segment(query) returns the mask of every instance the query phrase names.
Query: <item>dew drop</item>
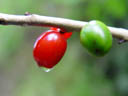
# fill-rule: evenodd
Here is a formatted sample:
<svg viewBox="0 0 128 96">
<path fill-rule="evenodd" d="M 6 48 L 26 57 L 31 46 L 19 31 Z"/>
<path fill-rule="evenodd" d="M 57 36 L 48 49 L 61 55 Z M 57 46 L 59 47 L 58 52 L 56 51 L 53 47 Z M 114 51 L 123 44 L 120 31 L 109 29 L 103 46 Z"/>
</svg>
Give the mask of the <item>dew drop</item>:
<svg viewBox="0 0 128 96">
<path fill-rule="evenodd" d="M 45 67 L 42 68 L 44 72 L 49 72 L 54 68 L 43 68 Z"/>
</svg>

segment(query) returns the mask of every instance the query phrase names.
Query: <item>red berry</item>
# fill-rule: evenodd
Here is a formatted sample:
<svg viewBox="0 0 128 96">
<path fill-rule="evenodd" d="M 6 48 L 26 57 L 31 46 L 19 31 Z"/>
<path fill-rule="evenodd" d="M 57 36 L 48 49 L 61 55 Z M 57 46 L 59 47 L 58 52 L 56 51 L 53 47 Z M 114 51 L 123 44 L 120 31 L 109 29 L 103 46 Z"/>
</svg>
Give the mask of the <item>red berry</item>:
<svg viewBox="0 0 128 96">
<path fill-rule="evenodd" d="M 37 63 L 39 67 L 43 67 L 50 68 L 54 67 L 61 59 L 63 56 L 66 50 L 67 46 L 67 42 L 66 40 L 61 33 L 56 30 L 50 30 L 40 35 L 37 39 L 34 45 L 33 55 L 35 60 Z"/>
<path fill-rule="evenodd" d="M 54 30 L 59 32 L 63 34 L 61 35 L 65 36 L 63 37 L 67 39 L 71 37 L 72 33 L 73 32 L 68 32 L 65 30 L 61 28 L 60 30 L 60 28 L 52 27 L 51 26 L 51 30 Z"/>
<path fill-rule="evenodd" d="M 66 38 L 67 39 L 71 37 L 72 33 L 73 32 L 67 32 L 63 33 L 64 35 L 63 34 L 64 38 Z"/>
</svg>

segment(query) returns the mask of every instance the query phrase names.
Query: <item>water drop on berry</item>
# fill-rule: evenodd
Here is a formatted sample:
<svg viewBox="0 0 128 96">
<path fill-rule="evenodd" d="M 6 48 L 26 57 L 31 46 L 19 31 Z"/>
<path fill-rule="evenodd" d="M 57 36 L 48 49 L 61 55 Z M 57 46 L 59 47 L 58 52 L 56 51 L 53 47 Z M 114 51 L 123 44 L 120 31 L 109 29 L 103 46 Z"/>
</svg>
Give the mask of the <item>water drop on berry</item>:
<svg viewBox="0 0 128 96">
<path fill-rule="evenodd" d="M 43 67 L 43 69 L 41 66 L 41 70 L 42 68 L 44 72 L 49 72 L 54 68 L 47 68 Z"/>
</svg>

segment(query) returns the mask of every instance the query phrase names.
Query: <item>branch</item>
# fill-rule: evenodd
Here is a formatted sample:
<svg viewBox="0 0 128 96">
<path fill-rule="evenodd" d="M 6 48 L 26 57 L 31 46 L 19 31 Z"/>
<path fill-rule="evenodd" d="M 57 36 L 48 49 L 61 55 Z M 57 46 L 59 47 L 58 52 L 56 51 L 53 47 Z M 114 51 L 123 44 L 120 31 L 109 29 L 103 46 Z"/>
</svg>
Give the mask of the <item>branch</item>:
<svg viewBox="0 0 128 96">
<path fill-rule="evenodd" d="M 88 23 L 86 22 L 73 20 L 61 18 L 54 17 L 42 16 L 34 14 L 18 15 L 12 15 L 0 13 L 0 24 L 3 25 L 16 25 L 27 26 L 25 25 L 32 26 L 44 26 L 51 27 L 49 26 L 59 27 L 63 28 L 70 32 L 75 31 L 80 32 L 81 28 L 86 24 Z M 109 29 L 114 37 L 121 39 L 128 40 L 128 29 L 119 28 L 111 27 L 108 26 Z"/>
</svg>

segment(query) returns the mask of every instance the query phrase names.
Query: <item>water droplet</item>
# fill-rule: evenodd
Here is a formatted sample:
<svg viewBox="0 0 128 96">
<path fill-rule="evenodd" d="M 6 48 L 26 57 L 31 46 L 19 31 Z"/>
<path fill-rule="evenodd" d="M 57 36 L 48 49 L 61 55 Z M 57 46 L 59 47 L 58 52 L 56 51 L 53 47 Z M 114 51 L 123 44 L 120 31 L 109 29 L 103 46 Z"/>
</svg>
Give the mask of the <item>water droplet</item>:
<svg viewBox="0 0 128 96">
<path fill-rule="evenodd" d="M 40 68 L 44 70 L 42 71 L 49 72 L 54 68 L 43 68 L 45 67 L 41 68 L 43 67 Z"/>
</svg>

